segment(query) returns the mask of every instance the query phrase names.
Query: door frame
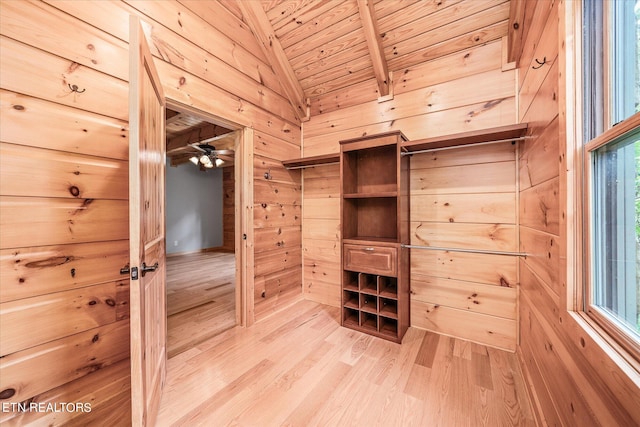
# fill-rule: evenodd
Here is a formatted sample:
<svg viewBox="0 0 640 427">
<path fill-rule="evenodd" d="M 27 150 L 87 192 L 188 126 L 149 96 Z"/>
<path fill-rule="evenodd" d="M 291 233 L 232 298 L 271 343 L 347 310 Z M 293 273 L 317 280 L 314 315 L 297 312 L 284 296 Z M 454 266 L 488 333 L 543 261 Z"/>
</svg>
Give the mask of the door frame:
<svg viewBox="0 0 640 427">
<path fill-rule="evenodd" d="M 248 276 L 247 271 L 247 248 L 253 244 L 248 237 L 253 234 L 248 232 L 250 219 L 248 214 L 253 212 L 252 194 L 246 194 L 244 190 L 246 185 L 251 182 L 253 171 L 253 165 L 250 158 L 246 155 L 248 146 L 252 146 L 253 141 L 249 136 L 248 128 L 203 110 L 198 109 L 165 96 L 166 107 L 178 111 L 184 112 L 202 119 L 210 123 L 225 127 L 238 133 L 235 145 L 234 174 L 234 193 L 235 197 L 234 204 L 235 222 L 234 226 L 235 240 L 234 256 L 235 260 L 235 310 L 236 326 L 244 327 L 250 325 L 250 304 L 248 304 L 247 285 Z"/>
</svg>

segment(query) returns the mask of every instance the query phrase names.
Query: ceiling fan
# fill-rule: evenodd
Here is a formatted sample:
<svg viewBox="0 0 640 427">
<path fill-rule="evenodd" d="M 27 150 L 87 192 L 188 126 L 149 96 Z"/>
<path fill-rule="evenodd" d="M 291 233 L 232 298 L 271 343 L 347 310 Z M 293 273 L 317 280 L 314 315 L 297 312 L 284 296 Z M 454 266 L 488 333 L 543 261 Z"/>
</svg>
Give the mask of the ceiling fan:
<svg viewBox="0 0 640 427">
<path fill-rule="evenodd" d="M 227 149 L 218 150 L 213 146 L 206 143 L 193 143 L 195 144 L 188 144 L 202 153 L 203 154 L 192 156 L 189 160 L 196 165 L 200 166 L 201 170 L 217 167 L 221 167 L 226 161 L 233 161 L 234 150 L 225 150 Z"/>
</svg>

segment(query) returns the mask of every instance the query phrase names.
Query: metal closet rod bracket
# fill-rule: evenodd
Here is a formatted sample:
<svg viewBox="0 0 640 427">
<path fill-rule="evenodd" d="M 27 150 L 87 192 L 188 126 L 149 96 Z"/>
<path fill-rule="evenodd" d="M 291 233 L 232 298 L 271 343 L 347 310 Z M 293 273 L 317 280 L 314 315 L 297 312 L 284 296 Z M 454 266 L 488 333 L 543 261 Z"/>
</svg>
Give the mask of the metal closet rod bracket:
<svg viewBox="0 0 640 427">
<path fill-rule="evenodd" d="M 484 250 L 474 249 L 456 248 L 444 247 L 426 246 L 418 245 L 410 245 L 402 244 L 400 247 L 410 249 L 433 250 L 456 252 L 474 253 L 481 254 L 499 255 L 508 256 L 516 256 L 527 257 L 529 254 L 521 252 L 499 251 Z"/>
</svg>

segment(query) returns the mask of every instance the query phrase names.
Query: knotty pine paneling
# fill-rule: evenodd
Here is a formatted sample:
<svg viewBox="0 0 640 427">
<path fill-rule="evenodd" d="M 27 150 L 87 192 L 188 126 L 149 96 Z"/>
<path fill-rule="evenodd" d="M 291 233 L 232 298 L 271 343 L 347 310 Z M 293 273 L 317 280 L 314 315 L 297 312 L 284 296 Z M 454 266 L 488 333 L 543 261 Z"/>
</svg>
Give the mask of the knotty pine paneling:
<svg viewBox="0 0 640 427">
<path fill-rule="evenodd" d="M 411 140 L 475 130 L 479 130 L 498 126 L 514 124 L 516 107 L 515 96 L 505 98 L 488 100 L 487 101 L 436 112 L 401 118 L 389 121 L 379 121 L 359 124 L 359 120 L 352 122 L 355 127 L 338 132 L 328 132 L 313 136 L 308 136 L 305 132 L 303 148 L 305 156 L 310 156 L 335 153 L 339 151 L 339 141 L 363 136 L 395 131 L 401 131 Z M 312 116 L 310 123 L 314 120 Z M 377 101 L 372 101 L 377 105 Z"/>
<path fill-rule="evenodd" d="M 532 134 L 533 139 L 522 145 L 519 160 L 519 174 L 518 172 L 520 190 L 522 191 L 548 180 L 558 176 L 558 170 L 557 163 L 553 161 L 549 161 L 549 158 L 559 156 L 558 151 L 558 142 L 559 120 L 556 115 L 549 125 L 541 129 L 537 129 L 537 133 Z"/>
<path fill-rule="evenodd" d="M 128 84 L 124 81 L 75 62 L 35 48 L 4 36 L 0 36 L 0 48 L 3 52 L 0 64 L 0 74 L 2 78 L 0 85 L 3 89 L 16 92 L 114 118 L 120 120 L 128 120 Z M 77 86 L 79 93 L 72 91 L 73 84 Z"/>
<path fill-rule="evenodd" d="M 115 304 L 115 320 L 106 325 L 94 327 L 107 321 L 105 316 L 83 317 L 84 309 L 63 316 L 78 322 L 50 321 L 50 317 L 62 316 L 75 295 L 91 289 L 101 289 L 120 282 L 119 270 L 128 262 L 128 18 L 130 14 L 141 16 L 167 97 L 239 125 L 256 128 L 256 154 L 278 160 L 300 156 L 300 126 L 272 70 L 232 2 L 204 5 L 197 2 L 86 2 L 57 0 L 41 2 L 31 1 L 0 3 L 0 46 L 3 56 L 0 66 L 0 100 L 2 157 L 0 199 L 0 222 L 2 275 L 0 301 L 12 311 L 2 313 L 31 327 L 36 300 L 54 308 L 39 316 L 49 322 L 40 333 L 11 338 L 10 353 L 0 359 L 2 391 L 20 383 L 10 401 L 62 396 L 62 390 L 72 390 L 79 396 L 91 396 L 92 414 L 68 421 L 70 425 L 88 424 L 97 419 L 114 425 L 126 423 L 130 417 L 128 369 L 114 371 L 111 384 L 120 384 L 120 393 L 102 393 L 99 371 L 119 362 L 128 363 L 129 348 L 128 306 Z M 301 233 L 299 228 L 285 239 L 298 247 L 286 257 L 288 281 L 273 292 L 276 301 L 262 312 L 279 309 L 290 295 L 301 295 Z M 266 185 L 267 193 L 281 190 L 299 208 L 300 189 L 279 182 L 277 187 Z M 18 423 L 25 424 L 34 421 L 56 424 L 60 418 L 33 413 L 20 415 Z M 263 218 L 259 224 L 271 237 L 267 241 L 275 244 L 278 225 Z M 273 283 L 281 281 L 280 270 L 261 278 L 273 290 Z M 123 302 L 128 295 L 128 286 L 119 286 L 112 297 Z M 96 303 L 90 311 L 105 308 Z M 270 195 L 268 202 L 282 203 Z M 290 285 L 297 276 L 299 286 Z M 34 169 L 34 159 L 42 165 Z"/>
<path fill-rule="evenodd" d="M 411 199 L 411 221 L 417 221 L 423 214 L 438 222 L 464 223 L 473 222 L 512 224 L 516 224 L 516 214 L 512 207 L 516 204 L 514 191 L 503 193 L 491 193 L 490 199 L 486 194 L 465 193 L 461 194 L 415 194 Z"/>
<path fill-rule="evenodd" d="M 340 226 L 340 187 L 339 183 L 340 173 L 339 165 L 325 165 L 314 167 L 304 169 L 303 204 L 303 284 L 304 298 L 314 301 L 338 307 L 341 303 Z"/>
<path fill-rule="evenodd" d="M 128 200 L 50 198 L 0 196 L 0 233 L 2 237 L 0 249 L 21 248 L 40 246 L 128 239 Z"/>
<path fill-rule="evenodd" d="M 443 305 L 454 308 L 509 319 L 515 320 L 517 311 L 514 302 L 516 298 L 516 288 L 455 280 L 439 277 L 429 276 L 413 273 L 411 279 L 412 299 L 423 301 L 433 300 L 442 301 Z"/>
<path fill-rule="evenodd" d="M 543 81 L 552 68 L 556 61 L 558 54 L 558 2 L 554 2 L 552 9 L 548 11 L 548 16 L 542 18 L 546 18 L 546 23 L 540 35 L 535 50 L 532 54 L 530 62 L 525 64 L 521 61 L 520 74 L 521 78 L 519 94 L 519 98 L 520 104 L 519 108 L 520 120 L 525 116 Z M 536 11 L 543 15 L 546 11 L 546 8 L 540 7 L 536 7 Z M 546 63 L 540 67 L 540 62 Z M 537 34 L 530 34 L 534 36 Z"/>
<path fill-rule="evenodd" d="M 362 123 L 373 123 L 377 121 L 390 121 L 422 114 L 426 114 L 472 104 L 493 99 L 506 98 L 513 95 L 515 84 L 515 72 L 503 72 L 499 69 L 432 85 L 400 94 L 396 94 L 392 100 L 383 103 L 367 104 L 342 109 L 317 116 L 317 120 L 311 120 L 304 125 L 305 136 L 311 137 L 328 132 L 335 132 L 354 127 Z M 484 83 L 478 86 L 478 81 Z"/>
<path fill-rule="evenodd" d="M 89 199 L 128 199 L 128 162 L 124 160 L 108 159 L 102 159 L 91 156 L 72 153 L 34 148 L 0 142 L 0 194 L 7 195 L 38 197 L 51 197 Z"/>
<path fill-rule="evenodd" d="M 122 276 L 118 271 L 129 263 L 129 247 L 128 240 L 35 247 L 4 249 L 0 251 L 0 303 L 83 287 L 106 281 L 120 280 Z"/>
<path fill-rule="evenodd" d="M 411 254 L 411 273 L 447 278 L 454 278 L 458 280 L 490 284 L 495 286 L 516 287 L 518 283 L 516 262 L 507 262 L 503 256 L 434 250 L 414 250 Z"/>
<path fill-rule="evenodd" d="M 412 52 L 418 47 L 422 47 L 436 45 L 461 35 L 476 31 L 507 19 L 509 11 L 509 2 L 502 0 L 488 0 L 484 1 L 461 2 L 455 7 L 446 7 L 426 16 L 410 21 L 406 18 L 399 27 L 395 27 L 402 18 L 399 14 L 393 15 L 382 20 L 380 30 L 384 32 L 382 43 L 387 57 L 401 58 L 402 56 Z M 442 31 L 442 27 L 446 28 L 446 31 Z M 430 29 L 425 31 L 425 27 Z"/>
<path fill-rule="evenodd" d="M 515 225 L 495 224 L 484 224 L 475 222 L 460 224 L 453 222 L 450 217 L 446 222 L 416 221 L 411 223 L 410 227 L 411 239 L 411 244 L 416 245 L 485 250 L 500 251 L 513 251 L 517 250 L 516 229 Z M 514 204 L 509 208 L 513 210 Z M 422 218 L 433 219 L 426 216 Z"/>
<path fill-rule="evenodd" d="M 253 294 L 255 319 L 258 320 L 281 309 L 302 298 L 302 214 L 301 210 L 302 202 L 301 172 L 297 170 L 289 171 L 282 166 L 281 160 L 298 157 L 300 153 L 299 148 L 287 140 L 283 140 L 260 132 L 255 132 L 253 142 L 253 196 L 254 206 L 253 231 L 254 285 Z"/>
<path fill-rule="evenodd" d="M 457 166 L 423 169 L 413 169 L 410 178 L 411 194 L 484 194 L 514 192 L 516 187 L 515 176 L 515 160 L 509 162 L 474 164 L 463 167 Z"/>
<path fill-rule="evenodd" d="M 119 405 L 126 408 L 131 405 L 130 374 L 130 363 L 127 359 L 99 369 L 90 376 L 83 377 L 75 381 L 75 388 L 64 385 L 35 396 L 33 402 L 47 404 L 55 404 L 61 402 L 105 402 L 89 413 L 77 412 L 24 412 L 3 413 L 0 422 L 12 427 L 25 425 L 30 422 L 51 425 L 71 425 L 82 424 L 89 425 L 102 422 L 108 425 L 125 425 L 131 422 L 127 410 L 118 410 Z M 106 411 L 101 409 L 107 407 Z"/>
<path fill-rule="evenodd" d="M 124 306 L 128 309 L 128 293 L 118 292 L 118 288 L 124 287 L 129 291 L 129 284 L 126 280 L 102 284 L 7 302 L 0 304 L 0 323 L 3 327 L 0 333 L 0 352 L 3 356 L 29 348 L 44 342 L 50 342 L 79 332 L 118 321 L 117 308 Z M 38 326 L 34 328 L 34 319 L 37 319 Z"/>
<path fill-rule="evenodd" d="M 0 110 L 3 120 L 0 130 L 0 141 L 9 143 L 56 150 L 64 152 L 91 155 L 100 157 L 124 160 L 128 159 L 128 122 L 107 117 L 57 103 L 0 89 Z"/>
<path fill-rule="evenodd" d="M 446 335 L 451 336 L 510 351 L 515 351 L 516 345 L 517 322 L 513 320 L 461 310 L 443 305 L 430 303 L 412 299 L 411 306 L 411 326 L 424 329 Z"/>
<path fill-rule="evenodd" d="M 411 159 L 411 245 L 512 252 L 518 249 L 516 214 L 516 149 L 510 142 L 500 144 L 474 147 L 469 152 L 464 148 L 413 155 Z M 516 349 L 517 265 L 517 260 L 513 257 L 498 255 L 411 249 L 411 317 L 412 325 L 433 331 L 512 351 Z M 464 223 L 454 216 L 448 201 L 453 196 L 458 205 L 455 209 L 459 212 L 464 211 Z M 503 223 L 495 216 L 496 202 L 500 208 Z M 465 209 L 466 203 L 474 204 L 473 208 Z"/>
<path fill-rule="evenodd" d="M 567 278 L 577 278 L 566 270 L 576 268 L 568 263 L 568 247 L 573 244 L 567 238 L 571 226 L 566 215 L 568 203 L 563 197 L 576 197 L 566 192 L 568 180 L 574 180 L 572 166 L 565 161 L 565 150 L 572 150 L 574 141 L 564 139 L 574 133 L 566 127 L 571 121 L 562 114 L 574 114 L 576 108 L 560 90 L 571 92 L 576 89 L 568 85 L 574 78 L 566 78 L 566 65 L 574 63 L 574 56 L 566 50 L 567 34 L 573 33 L 565 18 L 573 13 L 574 5 L 565 1 L 549 2 L 524 2 L 526 31 L 520 61 L 519 97 L 521 102 L 520 119 L 529 124 L 528 134 L 531 138 L 522 144 L 519 161 L 520 205 L 520 249 L 528 253 L 526 259 L 520 260 L 521 283 L 519 300 L 520 340 L 518 351 L 537 407 L 538 419 L 550 425 L 635 425 L 640 423 L 640 407 L 638 403 L 638 376 L 632 367 L 621 359 L 594 330 L 571 311 L 573 294 L 569 289 L 582 287 L 582 283 L 569 282 Z M 550 62 L 537 69 L 530 68 L 536 59 L 542 60 L 544 56 Z M 574 231 L 580 233 L 580 226 Z"/>
<path fill-rule="evenodd" d="M 256 276 L 255 281 L 254 302 L 255 300 L 255 314 L 256 320 L 262 319 L 298 301 L 302 298 L 301 283 L 301 266 L 260 276 Z"/>
<path fill-rule="evenodd" d="M 394 93 L 399 94 L 438 84 L 455 79 L 473 75 L 500 68 L 501 64 L 501 41 L 494 41 L 481 46 L 467 49 L 410 67 L 395 73 L 392 83 Z M 318 95 L 311 100 L 311 112 L 312 116 L 363 103 L 377 98 L 377 84 L 371 80 L 351 86 L 347 89 Z"/>
<path fill-rule="evenodd" d="M 0 368 L 0 390 L 13 390 L 14 394 L 4 402 L 20 402 L 55 388 L 103 368 L 129 358 L 129 321 L 121 321 L 102 326 L 46 343 L 4 356 Z M 91 403 L 99 406 L 99 401 Z"/>
</svg>

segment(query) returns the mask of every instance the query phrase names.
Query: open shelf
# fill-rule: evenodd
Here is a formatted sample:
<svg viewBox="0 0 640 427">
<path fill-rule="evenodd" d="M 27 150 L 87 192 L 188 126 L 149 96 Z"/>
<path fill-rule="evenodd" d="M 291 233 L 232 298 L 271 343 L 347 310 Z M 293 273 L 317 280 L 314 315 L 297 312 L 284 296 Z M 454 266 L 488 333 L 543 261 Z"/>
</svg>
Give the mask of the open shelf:
<svg viewBox="0 0 640 427">
<path fill-rule="evenodd" d="M 391 337 L 396 337 L 398 329 L 398 320 L 382 317 L 380 319 L 380 325 L 379 332 L 384 335 L 387 335 Z"/>
<path fill-rule="evenodd" d="M 360 297 L 360 310 L 368 313 L 377 314 L 378 310 L 377 302 L 377 298 L 375 295 L 361 294 Z"/>
<path fill-rule="evenodd" d="M 379 295 L 386 298 L 391 298 L 396 299 L 398 298 L 397 279 L 393 277 L 378 276 L 378 283 Z"/>
<path fill-rule="evenodd" d="M 360 292 L 365 293 L 372 295 L 377 295 L 378 291 L 377 290 L 377 283 L 376 276 L 371 274 L 359 273 L 359 288 Z"/>
<path fill-rule="evenodd" d="M 339 163 L 340 159 L 340 153 L 333 153 L 325 155 L 313 156 L 303 158 L 293 159 L 282 161 L 283 166 L 288 169 L 295 169 L 331 164 Z"/>
<path fill-rule="evenodd" d="M 401 147 L 409 153 L 419 151 L 462 146 L 499 141 L 518 140 L 526 134 L 528 126 L 525 122 L 521 124 L 509 125 L 486 129 L 434 137 L 411 141 L 405 141 L 401 143 Z"/>
<path fill-rule="evenodd" d="M 361 312 L 360 325 L 364 330 L 368 329 L 375 332 L 378 330 L 378 317 L 374 314 L 363 312 Z"/>
<path fill-rule="evenodd" d="M 343 315 L 343 325 L 348 326 L 359 326 L 359 311 L 354 309 L 346 308 L 344 308 Z"/>
<path fill-rule="evenodd" d="M 397 300 L 384 298 L 380 297 L 378 305 L 380 315 L 388 318 L 397 319 L 398 317 L 398 311 Z"/>
<path fill-rule="evenodd" d="M 359 290 L 359 272 L 344 271 L 343 288 L 344 290 L 355 291 Z"/>
<path fill-rule="evenodd" d="M 397 198 L 397 192 L 393 191 L 388 192 L 372 193 L 354 193 L 344 194 L 342 198 L 349 199 L 354 199 L 377 198 Z"/>
<path fill-rule="evenodd" d="M 358 309 L 359 309 L 359 295 L 357 292 L 349 291 L 345 291 L 347 290 L 343 291 L 344 296 L 343 297 L 343 306 L 347 308 Z"/>
</svg>

